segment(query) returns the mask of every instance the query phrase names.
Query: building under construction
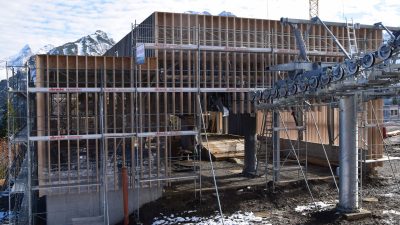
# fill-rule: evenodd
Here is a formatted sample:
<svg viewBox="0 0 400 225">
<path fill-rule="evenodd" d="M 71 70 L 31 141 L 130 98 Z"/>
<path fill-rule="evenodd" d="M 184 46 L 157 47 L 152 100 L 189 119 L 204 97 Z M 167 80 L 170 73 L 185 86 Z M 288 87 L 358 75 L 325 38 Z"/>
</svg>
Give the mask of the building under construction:
<svg viewBox="0 0 400 225">
<path fill-rule="evenodd" d="M 339 109 L 333 104 L 326 104 L 326 100 L 313 99 L 311 110 L 296 116 L 298 105 L 280 106 L 282 120 L 289 129 L 272 129 L 272 125 L 266 125 L 273 116 L 267 113 L 268 109 L 257 110 L 251 92 L 270 88 L 279 80 L 288 77 L 288 72 L 270 69 L 275 65 L 303 61 L 299 49 L 299 38 L 303 38 L 308 61 L 331 65 L 345 60 L 345 56 L 322 24 L 304 20 L 295 20 L 296 28 L 274 20 L 155 12 L 140 24 L 133 26 L 131 31 L 103 56 L 84 56 L 38 55 L 34 66 L 22 69 L 20 82 L 9 82 L 9 103 L 21 102 L 27 106 L 16 109 L 12 116 L 18 120 L 10 120 L 10 161 L 11 211 L 19 213 L 14 222 L 20 224 L 81 224 L 89 220 L 114 224 L 124 219 L 123 196 L 129 197 L 128 212 L 133 212 L 138 206 L 161 196 L 163 187 L 175 181 L 188 180 L 199 181 L 201 169 L 196 163 L 202 159 L 201 149 L 209 151 L 202 142 L 206 141 L 204 133 L 212 133 L 223 138 L 227 135 L 239 135 L 245 140 L 244 151 L 212 152 L 215 157 L 225 158 L 237 154 L 244 156 L 243 175 L 256 174 L 260 161 L 269 156 L 270 144 L 257 144 L 257 140 L 270 141 L 269 131 L 281 133 L 281 145 L 289 145 L 288 140 L 295 140 L 309 144 L 308 161 L 316 164 L 338 163 Z M 354 30 L 359 52 L 375 51 L 382 43 L 382 30 L 374 26 L 356 25 Z M 383 157 L 382 140 L 377 126 L 365 129 L 366 159 L 378 159 Z M 351 47 L 348 23 L 331 23 L 324 23 L 346 50 Z M 184 174 L 176 173 L 172 168 L 182 153 L 189 155 L 193 170 Z M 365 104 L 366 120 L 376 118 L 380 122 L 384 116 L 381 110 L 372 115 L 372 107 L 382 108 L 382 100 L 373 100 L 371 104 Z M 138 48 L 144 48 L 145 60 L 140 63 L 136 57 Z M 280 159 L 274 151 L 274 168 L 279 168 Z M 17 73 L 9 70 L 9 76 L 17 77 Z M 325 156 L 320 149 L 328 145 Z M 311 114 L 315 120 L 302 119 Z M 125 195 L 123 187 L 128 187 L 129 193 Z"/>
</svg>

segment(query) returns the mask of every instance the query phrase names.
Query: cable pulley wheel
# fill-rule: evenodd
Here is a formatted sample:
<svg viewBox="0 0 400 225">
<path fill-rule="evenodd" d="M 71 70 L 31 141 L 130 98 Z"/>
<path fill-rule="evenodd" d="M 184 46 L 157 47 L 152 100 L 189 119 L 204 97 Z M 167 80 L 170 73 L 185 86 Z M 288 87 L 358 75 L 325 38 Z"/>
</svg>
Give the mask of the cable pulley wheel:
<svg viewBox="0 0 400 225">
<path fill-rule="evenodd" d="M 297 85 L 298 91 L 298 92 L 302 93 L 300 92 L 303 92 L 307 91 L 307 83 L 304 81 L 299 81 Z"/>
<path fill-rule="evenodd" d="M 286 97 L 288 92 L 288 91 L 286 87 L 280 87 L 278 91 L 279 91 L 279 97 Z"/>
<path fill-rule="evenodd" d="M 373 53 L 369 53 L 365 55 L 364 55 L 362 59 L 362 66 L 365 68 L 369 68 L 373 66 L 375 62 L 375 57 Z"/>
<path fill-rule="evenodd" d="M 333 78 L 336 82 L 337 81 L 342 79 L 344 75 L 344 71 L 342 67 L 339 65 L 338 65 L 334 67 L 332 72 Z"/>
<path fill-rule="evenodd" d="M 271 92 L 271 96 L 269 97 L 273 98 L 277 98 L 278 96 L 278 89 L 275 87 L 274 87 Z"/>
<path fill-rule="evenodd" d="M 385 60 L 391 57 L 393 52 L 392 48 L 388 44 L 384 44 L 380 46 L 378 50 L 378 56 L 381 60 Z"/>
<path fill-rule="evenodd" d="M 289 88 L 288 92 L 288 95 L 295 95 L 297 92 L 297 85 L 295 83 L 291 83 L 293 84 L 290 84 L 288 90 Z"/>
<path fill-rule="evenodd" d="M 330 83 L 331 79 L 331 75 L 332 71 L 329 69 L 326 70 L 328 71 L 323 72 L 321 75 L 320 81 L 322 85 L 326 85 Z"/>
<path fill-rule="evenodd" d="M 359 65 L 354 60 L 350 60 L 352 61 L 349 61 L 346 63 L 347 69 L 350 75 L 352 75 L 356 74 L 359 70 Z"/>
<path fill-rule="evenodd" d="M 309 80 L 309 84 L 310 88 L 314 89 L 318 88 L 319 82 L 318 78 L 315 76 L 311 77 Z"/>
<path fill-rule="evenodd" d="M 266 101 L 270 99 L 271 95 L 271 90 L 267 89 L 265 89 L 262 93 L 262 100 Z"/>
</svg>

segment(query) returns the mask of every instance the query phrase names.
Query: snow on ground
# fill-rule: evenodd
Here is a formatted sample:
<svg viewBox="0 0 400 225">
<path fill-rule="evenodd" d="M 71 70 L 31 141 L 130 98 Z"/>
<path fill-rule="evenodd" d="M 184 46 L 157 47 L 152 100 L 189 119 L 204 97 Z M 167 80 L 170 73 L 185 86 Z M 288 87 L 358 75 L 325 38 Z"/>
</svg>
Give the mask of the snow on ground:
<svg viewBox="0 0 400 225">
<path fill-rule="evenodd" d="M 400 198 L 400 195 L 395 193 L 388 193 L 384 194 L 380 194 L 377 196 L 380 196 L 388 198 Z"/>
<path fill-rule="evenodd" d="M 4 212 L 5 211 L 0 211 L 0 224 L 9 224 L 9 219 L 14 219 L 13 213 L 9 214 L 9 212 L 8 211 Z"/>
<path fill-rule="evenodd" d="M 177 215 L 172 214 L 168 216 L 156 217 L 154 220 L 153 225 L 181 224 L 187 224 L 210 225 L 217 225 L 222 224 L 221 216 L 216 212 L 217 214 L 209 217 L 187 216 L 182 216 L 182 215 L 186 215 L 190 213 L 194 213 L 196 211 L 189 211 L 181 213 L 181 216 Z M 223 221 L 225 225 L 242 225 L 259 224 L 272 225 L 264 218 L 256 216 L 251 212 L 245 212 L 239 211 L 229 216 L 224 215 L 224 221 Z"/>
<path fill-rule="evenodd" d="M 310 212 L 317 211 L 324 211 L 332 208 L 335 207 L 335 204 L 331 203 L 320 202 L 317 202 L 313 203 L 309 203 L 308 205 L 304 205 L 296 206 L 295 211 L 301 213 L 303 214 L 301 215 L 305 215 Z"/>
<path fill-rule="evenodd" d="M 400 216 L 400 212 L 395 210 L 385 210 L 384 209 L 383 214 L 387 214 L 398 215 Z"/>
<path fill-rule="evenodd" d="M 383 221 L 387 224 L 398 224 L 400 217 L 400 212 L 395 210 L 383 210 L 382 214 L 388 217 L 389 218 L 384 219 Z"/>
</svg>

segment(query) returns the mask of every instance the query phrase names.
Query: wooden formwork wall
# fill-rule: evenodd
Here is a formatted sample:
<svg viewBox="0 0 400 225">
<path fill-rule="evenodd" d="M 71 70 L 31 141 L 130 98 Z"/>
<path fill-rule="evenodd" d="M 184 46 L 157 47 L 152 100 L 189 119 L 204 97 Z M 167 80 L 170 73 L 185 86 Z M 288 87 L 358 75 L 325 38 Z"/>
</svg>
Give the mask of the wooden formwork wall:
<svg viewBox="0 0 400 225">
<path fill-rule="evenodd" d="M 35 86 L 39 88 L 48 88 L 46 92 L 35 93 L 36 106 L 35 113 L 35 125 L 30 135 L 34 137 L 48 136 L 50 140 L 37 141 L 35 144 L 37 148 L 38 178 L 39 187 L 49 186 L 49 189 L 44 189 L 40 194 L 64 193 L 66 189 L 59 189 L 55 192 L 50 188 L 59 185 L 66 185 L 68 191 L 84 191 L 98 190 L 98 184 L 100 180 L 100 148 L 101 142 L 99 138 L 88 136 L 102 133 L 100 125 L 100 92 L 86 91 L 91 88 L 114 88 L 133 87 L 133 82 L 131 70 L 131 58 L 125 57 L 58 56 L 40 55 L 36 57 L 36 71 Z M 134 133 L 132 104 L 134 93 L 116 92 L 104 92 L 104 133 Z M 118 189 L 118 172 L 124 159 L 132 167 L 134 144 L 132 137 L 125 138 L 106 138 L 105 143 L 106 152 L 105 160 L 110 162 L 113 172 L 110 176 L 113 181 L 110 189 Z"/>
<path fill-rule="evenodd" d="M 271 73 L 266 71 L 265 68 L 272 65 L 291 62 L 297 60 L 297 50 L 295 38 L 289 26 L 283 26 L 279 21 L 243 18 L 171 13 L 155 12 L 154 17 L 156 33 L 155 41 L 159 44 L 178 46 L 188 44 L 204 46 L 226 46 L 228 51 L 204 51 L 200 53 L 200 61 L 197 57 L 197 50 L 187 50 L 165 49 L 156 50 L 159 61 L 159 69 L 174 65 L 171 70 L 164 70 L 169 80 L 161 85 L 177 87 L 194 87 L 196 83 L 195 78 L 197 66 L 200 66 L 200 85 L 205 88 L 209 87 L 214 88 L 226 87 L 234 89 L 241 88 L 269 87 L 278 79 L 284 78 L 285 74 Z M 300 23 L 299 27 L 304 36 L 309 53 L 310 60 L 317 62 L 341 62 L 344 58 L 341 52 L 327 32 L 321 25 L 304 24 Z M 302 140 L 315 143 L 321 142 L 317 134 L 316 122 L 323 144 L 329 144 L 329 134 L 328 129 L 331 125 L 333 144 L 338 146 L 339 114 L 338 108 L 330 109 L 326 106 L 312 107 L 312 112 L 315 118 L 315 123 L 310 112 L 306 113 L 306 131 Z M 382 42 L 382 32 L 369 26 L 362 26 L 361 29 L 356 30 L 356 34 L 360 51 L 367 51 L 376 50 Z M 254 110 L 247 93 L 232 93 L 229 103 L 231 113 L 253 113 Z M 382 139 L 377 128 L 368 128 L 369 152 L 369 157 L 382 157 Z M 327 23 L 329 28 L 347 50 L 348 48 L 347 30 L 344 24 Z M 288 127 L 294 127 L 294 121 L 291 113 L 281 113 Z M 251 48 L 268 48 L 277 49 L 276 53 L 266 53 L 252 52 Z M 203 106 L 207 110 L 207 101 L 212 93 L 202 93 Z M 183 104 L 181 96 L 177 101 L 173 93 L 172 104 L 179 106 Z M 248 48 L 247 52 L 229 51 L 229 48 L 243 48 Z M 298 131 L 289 131 L 290 139 L 297 139 Z M 382 108 L 381 100 L 372 101 L 376 108 Z M 328 111 L 330 115 L 332 124 L 328 124 Z M 379 114 L 377 118 L 381 121 L 383 115 Z M 285 133 L 281 131 L 281 137 L 286 137 Z M 183 84 L 187 79 L 190 84 Z"/>
<path fill-rule="evenodd" d="M 153 57 L 147 58 L 145 64 L 137 66 L 137 71 L 132 68 L 132 57 L 108 57 L 40 55 L 36 57 L 35 87 L 45 89 L 45 91 L 34 92 L 36 108 L 35 113 L 35 125 L 30 135 L 38 140 L 34 143 L 37 149 L 38 181 L 42 194 L 57 194 L 71 191 L 76 192 L 98 191 L 101 174 L 101 163 L 106 160 L 108 183 L 108 188 L 113 191 L 121 188 L 120 174 L 122 165 L 127 166 L 130 174 L 130 188 L 135 187 L 136 176 L 140 176 L 140 180 L 164 179 L 170 175 L 169 146 L 172 136 L 179 136 L 180 131 L 195 131 L 195 112 L 194 93 L 190 96 L 181 93 L 183 101 L 180 108 L 171 103 L 174 93 L 163 92 L 156 72 L 158 61 Z M 170 115 L 179 115 L 179 128 L 172 128 Z M 101 152 L 102 138 L 99 134 L 119 136 L 105 138 L 104 143 L 106 153 L 102 156 Z M 140 184 L 145 186 L 160 185 L 160 180 Z M 151 88 L 148 92 L 135 92 L 136 88 Z M 135 115 L 135 93 L 137 93 L 137 115 Z M 137 132 L 143 134 L 136 141 L 134 137 Z M 101 130 L 101 120 L 104 120 L 104 131 Z M 100 93 L 105 93 L 101 103 Z M 102 104 L 104 118 L 101 117 Z M 137 85 L 134 77 L 138 76 Z"/>
</svg>

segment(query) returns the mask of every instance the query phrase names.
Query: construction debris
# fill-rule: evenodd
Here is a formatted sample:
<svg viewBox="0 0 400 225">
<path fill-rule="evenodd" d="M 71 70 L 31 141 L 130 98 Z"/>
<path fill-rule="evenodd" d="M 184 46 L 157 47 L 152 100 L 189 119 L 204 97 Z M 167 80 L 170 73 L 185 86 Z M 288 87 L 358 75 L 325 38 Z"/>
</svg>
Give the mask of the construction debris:
<svg viewBox="0 0 400 225">
<path fill-rule="evenodd" d="M 386 133 L 387 137 L 391 137 L 398 136 L 400 134 L 400 130 L 392 130 L 394 131 L 390 131 Z"/>
</svg>

